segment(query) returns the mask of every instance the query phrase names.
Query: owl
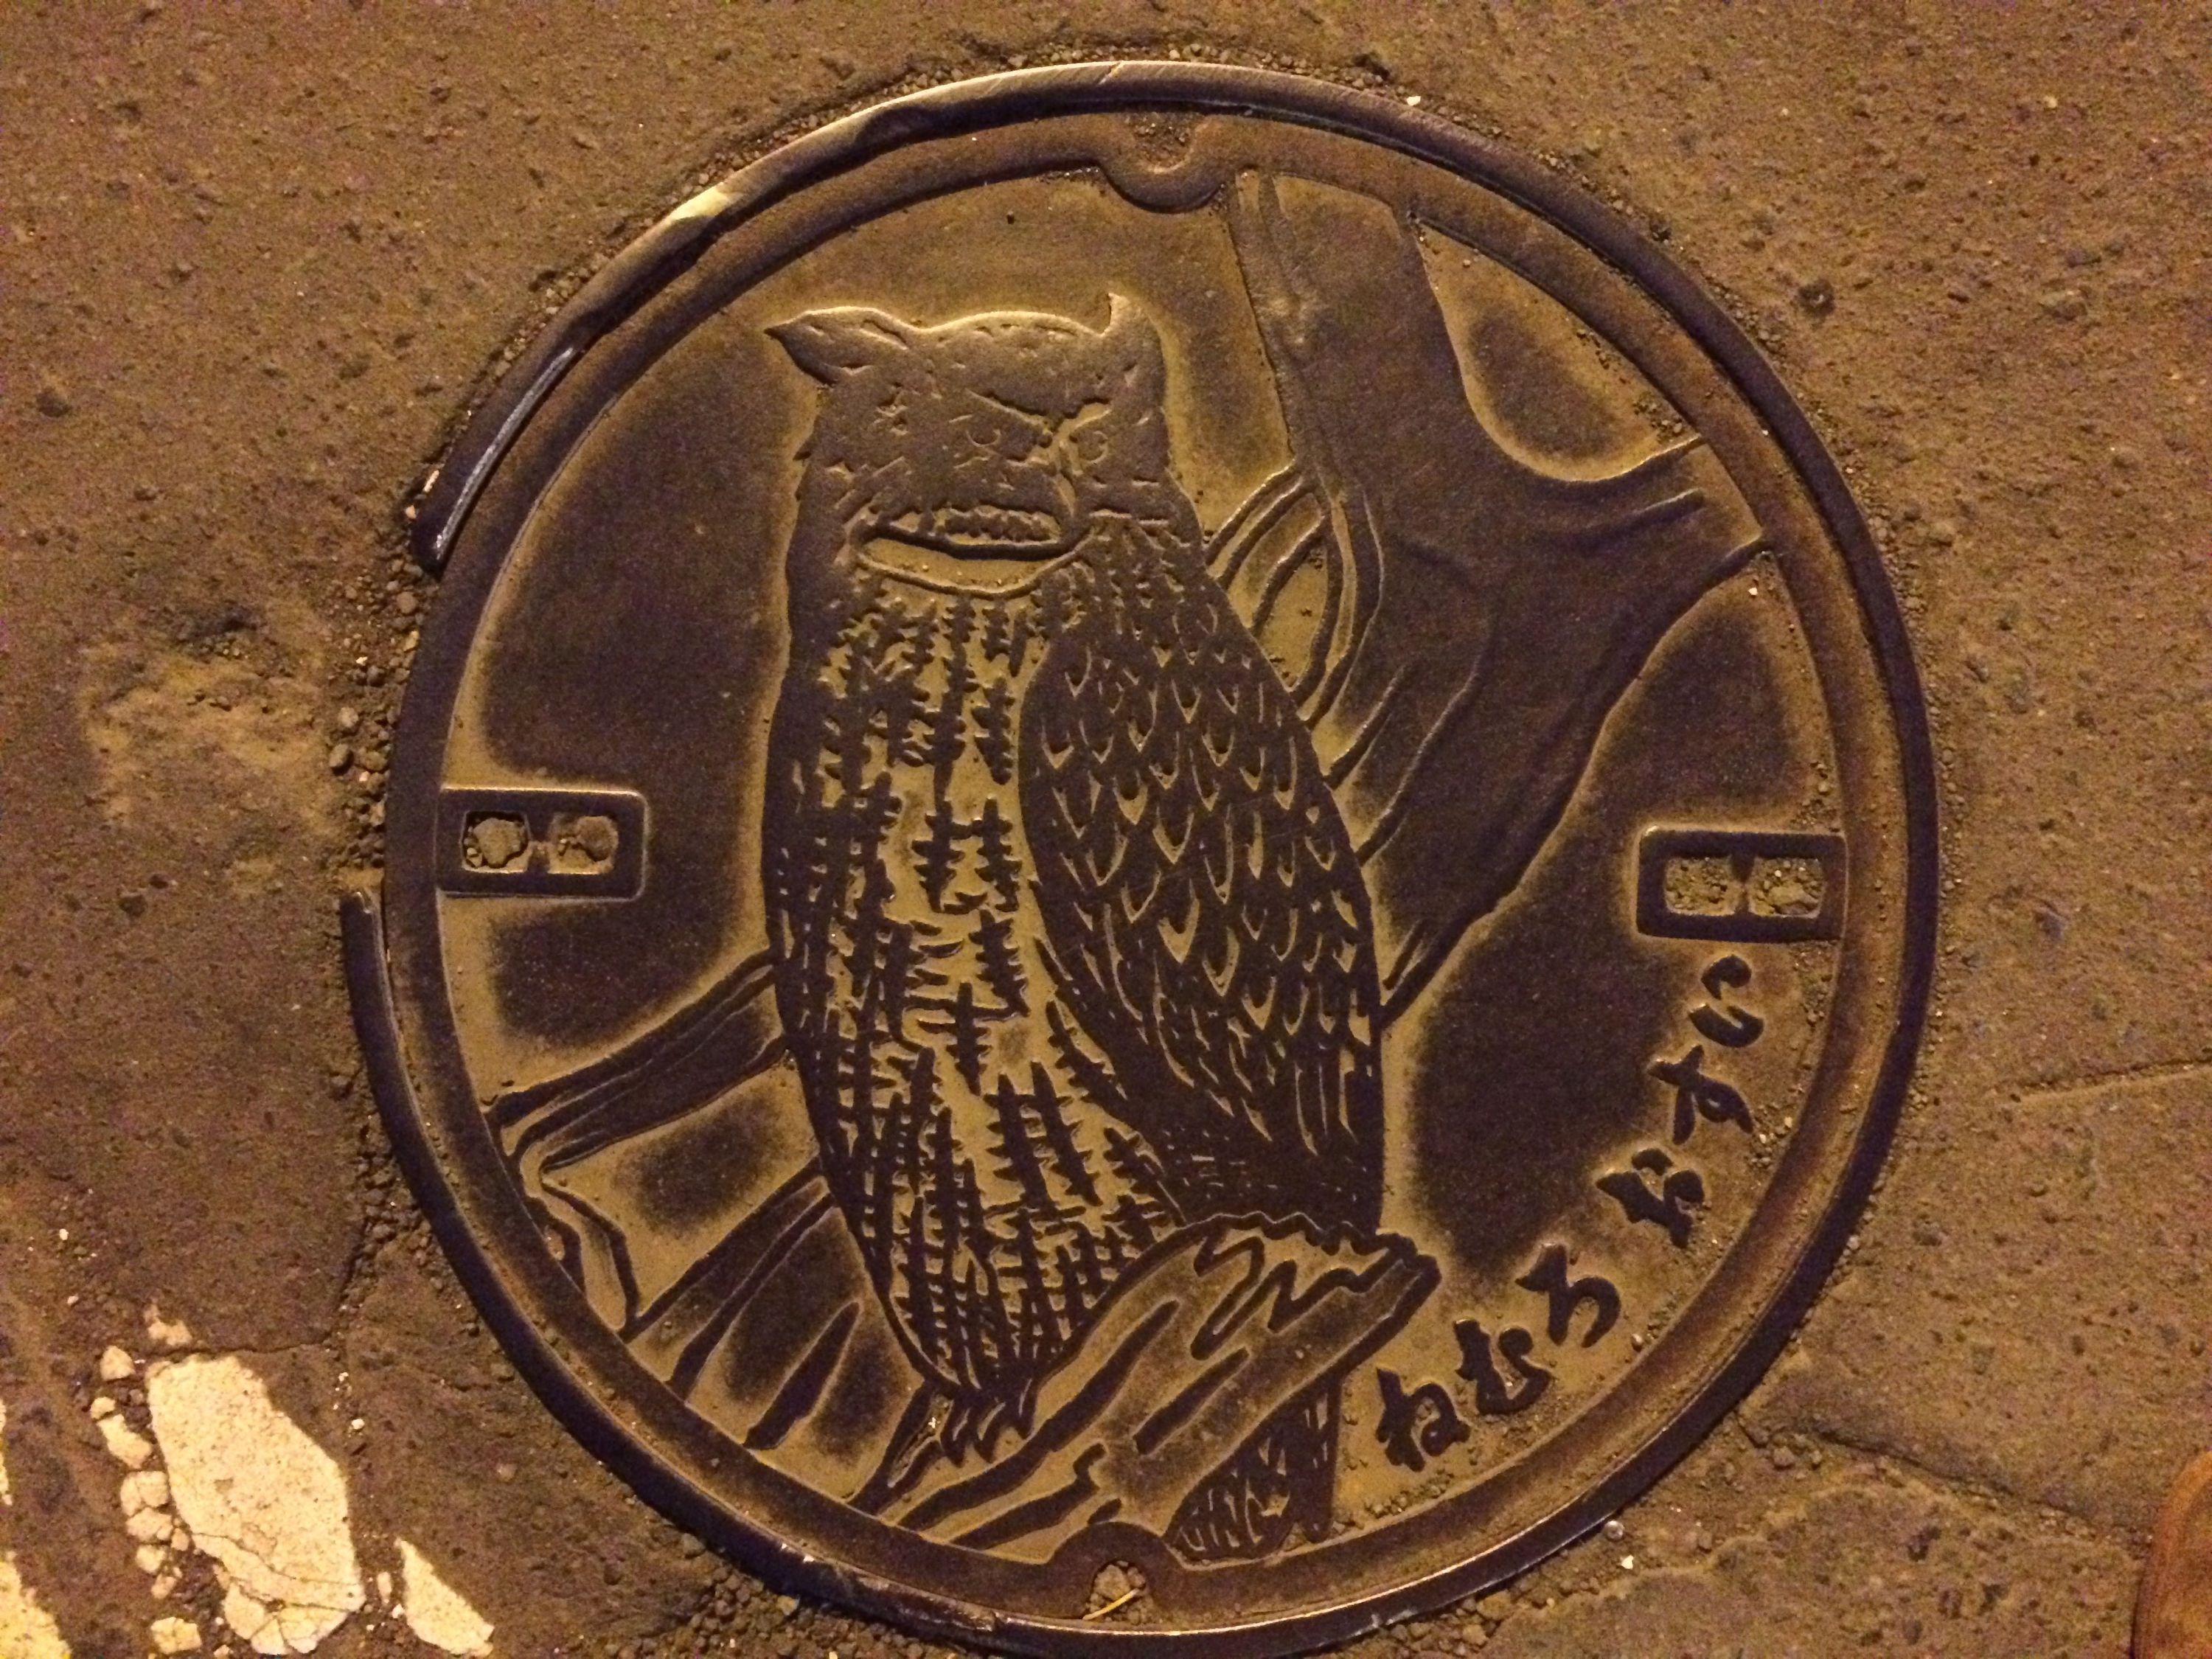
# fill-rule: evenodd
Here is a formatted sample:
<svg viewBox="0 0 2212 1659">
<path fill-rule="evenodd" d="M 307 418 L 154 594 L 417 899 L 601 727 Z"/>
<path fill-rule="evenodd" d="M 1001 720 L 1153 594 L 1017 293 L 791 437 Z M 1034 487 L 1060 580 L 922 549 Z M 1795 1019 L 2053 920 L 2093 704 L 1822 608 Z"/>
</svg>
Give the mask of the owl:
<svg viewBox="0 0 2212 1659">
<path fill-rule="evenodd" d="M 925 325 L 859 306 L 812 311 L 771 331 L 820 390 L 786 559 L 791 654 L 770 729 L 762 847 L 776 1000 L 827 1179 L 895 1332 L 940 1398 L 974 1419 L 1024 1425 L 1036 1382 L 1073 1350 L 1121 1278 L 1182 1229 L 1224 1216 L 1302 1219 L 1318 1232 L 1375 1231 L 1382 1193 L 1376 977 L 1369 902 L 1351 842 L 1291 698 L 1206 567 L 1196 513 L 1172 472 L 1163 344 L 1139 308 L 1115 295 L 1103 330 L 1055 315 L 999 311 Z M 1334 1390 L 1281 1416 L 1187 1505 L 1170 1542 L 1197 1557 L 1261 1553 L 1328 1522 L 1336 1425 Z"/>
</svg>

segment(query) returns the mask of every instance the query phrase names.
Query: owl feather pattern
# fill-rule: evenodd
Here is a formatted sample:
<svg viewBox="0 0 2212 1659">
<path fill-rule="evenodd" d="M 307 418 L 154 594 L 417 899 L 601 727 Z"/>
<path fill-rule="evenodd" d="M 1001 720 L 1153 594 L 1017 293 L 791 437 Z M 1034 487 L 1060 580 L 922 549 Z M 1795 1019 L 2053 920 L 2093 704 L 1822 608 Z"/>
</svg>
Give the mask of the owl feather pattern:
<svg viewBox="0 0 2212 1659">
<path fill-rule="evenodd" d="M 763 854 L 779 1006 L 831 1188 L 901 1340 L 951 1399 L 1021 1419 L 1037 1381 L 1071 1351 L 1119 1279 L 1182 1227 L 1243 1213 L 1369 1232 L 1379 1219 L 1382 1137 L 1372 931 L 1357 860 L 1294 704 L 1205 565 L 1195 514 L 1170 470 L 1159 341 L 1147 321 L 1118 300 L 1103 332 L 1060 318 L 1002 312 L 925 328 L 860 307 L 813 313 L 777 331 L 796 361 L 824 383 L 787 561 L 793 653 L 772 729 Z M 1205 1493 L 1182 1527 L 1202 1547 L 1273 1548 L 1300 1476 L 1334 1460 L 1334 1394 L 1285 1414 L 1219 1516 Z"/>
</svg>

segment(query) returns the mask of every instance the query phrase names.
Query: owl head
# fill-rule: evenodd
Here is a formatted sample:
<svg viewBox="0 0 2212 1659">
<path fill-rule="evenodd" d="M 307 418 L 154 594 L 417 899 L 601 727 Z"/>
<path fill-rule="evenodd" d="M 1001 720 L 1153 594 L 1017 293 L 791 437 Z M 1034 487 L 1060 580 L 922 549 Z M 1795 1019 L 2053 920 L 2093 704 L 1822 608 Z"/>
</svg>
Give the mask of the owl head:
<svg viewBox="0 0 2212 1659">
<path fill-rule="evenodd" d="M 960 586 L 991 586 L 986 570 L 1042 564 L 1068 554 L 1102 512 L 1160 521 L 1189 510 L 1170 476 L 1162 345 L 1154 325 L 1131 301 L 1114 295 L 1103 331 L 1051 314 L 1008 311 L 981 313 L 925 326 L 862 306 L 812 310 L 769 330 L 798 366 L 823 385 L 817 422 L 801 454 L 806 464 L 793 559 L 849 554 Z"/>
</svg>

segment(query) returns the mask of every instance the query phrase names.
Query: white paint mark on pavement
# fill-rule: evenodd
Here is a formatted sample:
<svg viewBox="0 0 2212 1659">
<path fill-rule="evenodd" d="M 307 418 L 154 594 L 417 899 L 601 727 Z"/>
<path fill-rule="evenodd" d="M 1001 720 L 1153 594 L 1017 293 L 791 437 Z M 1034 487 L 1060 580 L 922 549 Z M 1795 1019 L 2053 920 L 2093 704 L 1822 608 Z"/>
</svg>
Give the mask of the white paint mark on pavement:
<svg viewBox="0 0 2212 1659">
<path fill-rule="evenodd" d="M 21 1577 L 12 1557 L 0 1554 L 0 1652 L 11 1659 L 71 1659 L 71 1655 L 52 1617 L 40 1607 Z"/>
<path fill-rule="evenodd" d="M 54 1623 L 22 1581 L 12 1555 L 0 1552 L 0 1655 L 8 1659 L 72 1659 Z M 12 1506 L 12 1496 L 7 1479 L 5 1459 L 5 1404 L 0 1404 L 0 1506 Z"/>
<path fill-rule="evenodd" d="M 195 1337 L 184 1320 L 167 1320 L 163 1317 L 157 1304 L 149 1304 L 145 1310 L 145 1327 L 149 1339 L 157 1347 L 172 1351 L 185 1349 L 194 1346 Z"/>
<path fill-rule="evenodd" d="M 412 1543 L 403 1538 L 395 1540 L 401 1558 L 401 1610 L 409 1627 L 419 1639 L 451 1655 L 477 1659 L 489 1653 L 493 1629 L 459 1593 L 446 1583 Z"/>
<path fill-rule="evenodd" d="M 365 1603 L 365 1591 L 349 1535 L 345 1480 L 336 1462 L 272 1403 L 261 1380 L 235 1355 L 157 1363 L 148 1368 L 147 1386 L 154 1431 L 166 1460 L 170 1496 L 196 1547 L 216 1561 L 224 1589 L 223 1617 L 257 1654 L 308 1653 Z"/>
</svg>

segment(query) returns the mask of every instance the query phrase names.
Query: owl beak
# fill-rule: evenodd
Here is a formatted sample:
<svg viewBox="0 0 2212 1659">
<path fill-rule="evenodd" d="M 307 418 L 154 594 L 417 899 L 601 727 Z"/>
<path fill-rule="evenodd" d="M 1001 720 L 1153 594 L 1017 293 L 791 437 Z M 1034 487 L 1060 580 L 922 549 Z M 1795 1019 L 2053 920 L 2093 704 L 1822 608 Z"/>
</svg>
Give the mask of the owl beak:
<svg viewBox="0 0 2212 1659">
<path fill-rule="evenodd" d="M 1068 526 L 1055 514 L 1037 509 L 981 504 L 972 507 L 947 507 L 927 511 L 909 510 L 876 527 L 878 535 L 956 557 L 1013 559 L 1049 558 L 1066 550 L 1072 540 Z"/>
</svg>

